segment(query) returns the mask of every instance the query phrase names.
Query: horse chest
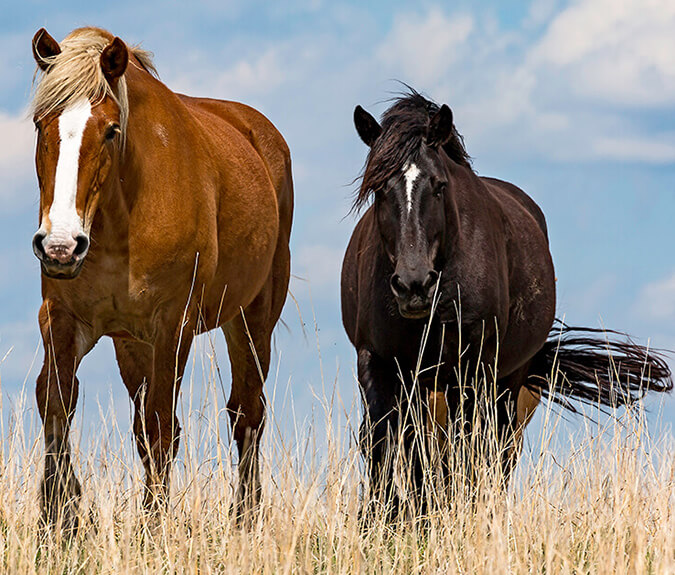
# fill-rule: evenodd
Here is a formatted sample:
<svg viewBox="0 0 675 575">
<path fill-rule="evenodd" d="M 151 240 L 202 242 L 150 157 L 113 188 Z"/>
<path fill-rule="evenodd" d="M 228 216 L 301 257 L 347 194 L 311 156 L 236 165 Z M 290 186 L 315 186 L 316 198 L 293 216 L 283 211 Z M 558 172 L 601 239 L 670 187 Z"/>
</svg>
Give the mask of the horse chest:
<svg viewBox="0 0 675 575">
<path fill-rule="evenodd" d="M 89 325 L 93 334 L 97 337 L 104 335 L 111 335 L 123 333 L 135 339 L 146 341 L 151 339 L 153 330 L 151 320 L 153 307 L 150 301 L 146 301 L 142 298 L 132 299 L 125 295 L 108 292 L 90 296 L 70 305 L 77 316 L 81 318 L 85 324 Z"/>
</svg>

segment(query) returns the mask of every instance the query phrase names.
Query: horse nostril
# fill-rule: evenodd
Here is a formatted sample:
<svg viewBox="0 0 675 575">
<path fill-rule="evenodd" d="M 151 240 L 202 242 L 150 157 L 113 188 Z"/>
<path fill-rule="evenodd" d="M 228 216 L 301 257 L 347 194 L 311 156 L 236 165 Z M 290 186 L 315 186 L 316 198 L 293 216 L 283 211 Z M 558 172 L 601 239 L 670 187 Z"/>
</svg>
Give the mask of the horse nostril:
<svg viewBox="0 0 675 575">
<path fill-rule="evenodd" d="M 407 286 L 403 282 L 398 274 L 393 274 L 390 281 L 391 288 L 393 292 L 397 297 L 401 297 L 405 295 L 409 290 Z"/>
<path fill-rule="evenodd" d="M 438 280 L 439 274 L 435 270 L 431 270 L 427 275 L 427 277 L 424 282 L 423 287 L 426 291 L 430 291 L 434 289 L 436 284 Z"/>
<path fill-rule="evenodd" d="M 46 233 L 39 231 L 34 234 L 33 238 L 32 243 L 33 250 L 36 256 L 40 259 L 44 258 L 46 256 L 44 247 L 43 242 L 46 237 Z"/>
<path fill-rule="evenodd" d="M 73 252 L 74 256 L 80 257 L 84 255 L 88 251 L 89 245 L 89 240 L 87 236 L 83 234 L 79 234 L 76 239 L 76 246 Z"/>
</svg>

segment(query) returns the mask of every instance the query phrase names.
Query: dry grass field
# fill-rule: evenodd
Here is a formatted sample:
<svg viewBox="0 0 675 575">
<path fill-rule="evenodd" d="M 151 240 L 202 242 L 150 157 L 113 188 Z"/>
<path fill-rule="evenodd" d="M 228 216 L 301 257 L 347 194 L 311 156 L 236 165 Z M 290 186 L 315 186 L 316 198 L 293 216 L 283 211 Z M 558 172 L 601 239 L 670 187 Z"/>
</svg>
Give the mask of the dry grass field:
<svg viewBox="0 0 675 575">
<path fill-rule="evenodd" d="M 358 520 L 363 496 L 364 468 L 355 440 L 358 433 L 358 408 L 341 405 L 339 398 L 318 399 L 315 422 L 281 422 L 270 412 L 262 452 L 263 500 L 261 514 L 243 529 L 230 514 L 235 473 L 222 388 L 213 366 L 206 382 L 185 382 L 182 447 L 174 468 L 170 508 L 161 519 L 145 517 L 140 508 L 143 473 L 130 437 L 121 431 L 114 409 L 101 409 L 97 433 L 86 437 L 75 429 L 74 461 L 83 485 L 82 529 L 70 540 L 39 530 L 38 477 L 43 449 L 30 391 L 2 406 L 3 440 L 0 452 L 0 571 L 11 573 L 485 573 L 675 573 L 675 451 L 673 437 L 650 437 L 641 407 L 595 422 L 579 417 L 581 424 L 575 436 L 561 438 L 560 413 L 544 404 L 543 424 L 528 434 L 523 457 L 507 492 L 500 488 L 490 454 L 494 447 L 487 432 L 478 442 L 475 489 L 455 480 L 449 491 L 442 489 L 430 461 L 425 494 L 429 505 L 425 516 L 412 519 L 404 513 L 398 521 L 389 524 L 376 514 L 368 523 Z M 208 390 L 197 406 L 192 400 L 193 386 L 206 384 Z M 398 467 L 397 483 L 405 499 L 405 462 Z M 464 469 L 450 449 L 451 472 L 456 478 Z M 206 352 L 206 364 L 214 361 Z"/>
</svg>

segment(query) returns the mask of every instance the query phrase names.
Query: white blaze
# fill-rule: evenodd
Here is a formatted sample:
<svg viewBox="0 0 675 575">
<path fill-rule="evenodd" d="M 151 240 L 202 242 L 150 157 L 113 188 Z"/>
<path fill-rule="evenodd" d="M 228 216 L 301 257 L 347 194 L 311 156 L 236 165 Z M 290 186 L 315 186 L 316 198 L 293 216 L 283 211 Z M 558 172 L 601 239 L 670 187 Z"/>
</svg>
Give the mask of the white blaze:
<svg viewBox="0 0 675 575">
<path fill-rule="evenodd" d="M 406 163 L 403 169 L 404 173 L 404 177 L 406 182 L 406 189 L 407 209 L 408 215 L 411 211 L 412 207 L 412 194 L 415 180 L 419 176 L 420 172 L 416 164 L 412 163 Z"/>
<path fill-rule="evenodd" d="M 71 243 L 76 235 L 82 232 L 83 224 L 76 210 L 76 201 L 80 151 L 83 135 L 87 122 L 91 116 L 91 103 L 85 99 L 71 105 L 62 113 L 58 120 L 59 124 L 60 145 L 55 177 L 54 195 L 53 200 L 49 213 L 51 227 L 49 243 Z"/>
</svg>

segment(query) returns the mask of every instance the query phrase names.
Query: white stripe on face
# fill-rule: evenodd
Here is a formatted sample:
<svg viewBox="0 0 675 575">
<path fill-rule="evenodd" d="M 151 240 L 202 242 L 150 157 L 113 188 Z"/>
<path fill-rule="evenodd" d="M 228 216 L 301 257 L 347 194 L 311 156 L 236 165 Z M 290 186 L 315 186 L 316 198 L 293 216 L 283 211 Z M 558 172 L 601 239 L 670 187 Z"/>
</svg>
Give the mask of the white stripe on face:
<svg viewBox="0 0 675 575">
<path fill-rule="evenodd" d="M 86 99 L 69 106 L 59 117 L 60 150 L 56 170 L 53 201 L 49 213 L 49 219 L 51 223 L 49 242 L 70 244 L 74 237 L 83 231 L 83 223 L 76 210 L 76 201 L 80 151 L 83 135 L 87 122 L 91 116 L 91 103 Z"/>
<path fill-rule="evenodd" d="M 412 207 L 412 194 L 415 180 L 419 176 L 420 172 L 416 164 L 412 163 L 406 163 L 403 169 L 406 186 L 407 210 L 408 214 L 410 214 Z"/>
</svg>

